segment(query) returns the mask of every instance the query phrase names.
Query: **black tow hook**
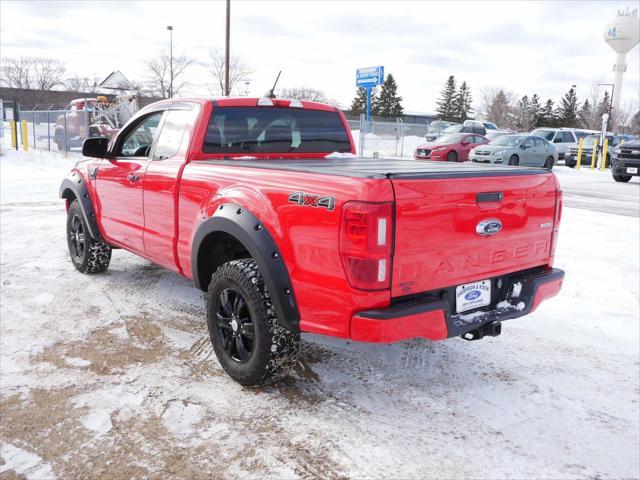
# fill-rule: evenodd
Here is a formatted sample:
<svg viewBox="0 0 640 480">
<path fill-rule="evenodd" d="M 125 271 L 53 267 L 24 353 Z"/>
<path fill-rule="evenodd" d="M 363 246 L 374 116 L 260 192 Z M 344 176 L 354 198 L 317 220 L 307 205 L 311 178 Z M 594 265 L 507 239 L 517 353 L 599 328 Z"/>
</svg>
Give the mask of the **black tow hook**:
<svg viewBox="0 0 640 480">
<path fill-rule="evenodd" d="M 464 333 L 466 334 L 461 335 L 462 338 L 469 341 L 479 340 L 486 336 L 496 337 L 501 334 L 501 322 L 493 322 L 482 325 L 480 328 Z"/>
</svg>

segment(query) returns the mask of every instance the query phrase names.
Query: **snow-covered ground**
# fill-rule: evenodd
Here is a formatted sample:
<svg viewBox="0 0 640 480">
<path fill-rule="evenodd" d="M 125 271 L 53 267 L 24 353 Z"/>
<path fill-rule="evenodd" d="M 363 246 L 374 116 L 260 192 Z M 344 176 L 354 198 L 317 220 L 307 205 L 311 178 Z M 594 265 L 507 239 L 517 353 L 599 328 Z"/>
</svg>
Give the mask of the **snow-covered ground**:
<svg viewBox="0 0 640 480">
<path fill-rule="evenodd" d="M 389 345 L 371 345 L 304 335 L 304 366 L 283 382 L 265 389 L 244 389 L 225 376 L 215 358 L 207 336 L 203 296 L 185 279 L 121 250 L 116 250 L 108 273 L 89 277 L 76 272 L 66 257 L 64 204 L 57 197 L 58 184 L 74 160 L 46 153 L 6 151 L 0 159 L 0 280 L 2 285 L 0 313 L 0 479 L 12 473 L 31 479 L 67 478 L 639 478 L 639 422 L 640 181 L 616 185 L 608 173 L 555 168 L 566 197 L 556 264 L 567 271 L 563 292 L 528 317 L 506 322 L 501 336 L 476 342 L 454 339 L 436 343 L 418 340 Z"/>
</svg>

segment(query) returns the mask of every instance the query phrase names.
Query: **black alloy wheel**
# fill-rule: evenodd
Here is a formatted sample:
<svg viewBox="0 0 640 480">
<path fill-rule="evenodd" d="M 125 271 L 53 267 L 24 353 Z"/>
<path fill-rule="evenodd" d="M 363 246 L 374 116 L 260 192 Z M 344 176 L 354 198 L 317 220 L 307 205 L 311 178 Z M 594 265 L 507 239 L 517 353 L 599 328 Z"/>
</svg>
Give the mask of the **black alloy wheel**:
<svg viewBox="0 0 640 480">
<path fill-rule="evenodd" d="M 77 213 L 72 216 L 69 232 L 69 241 L 71 253 L 75 256 L 78 261 L 82 259 L 84 255 L 86 245 L 85 238 L 85 234 L 82 221 L 79 215 Z"/>
<path fill-rule="evenodd" d="M 248 309 L 247 302 L 240 292 L 233 288 L 225 288 L 220 293 L 217 299 L 215 310 L 217 323 L 217 334 L 226 354 L 234 361 L 240 363 L 245 363 L 250 359 L 253 352 L 255 335 L 255 328 Z"/>
</svg>

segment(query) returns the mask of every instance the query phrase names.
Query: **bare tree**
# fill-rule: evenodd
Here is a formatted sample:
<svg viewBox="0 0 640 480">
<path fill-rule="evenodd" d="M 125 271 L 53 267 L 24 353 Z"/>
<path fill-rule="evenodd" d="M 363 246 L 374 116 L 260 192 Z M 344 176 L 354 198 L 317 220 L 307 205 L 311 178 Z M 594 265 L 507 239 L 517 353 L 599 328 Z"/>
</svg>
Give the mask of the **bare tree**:
<svg viewBox="0 0 640 480">
<path fill-rule="evenodd" d="M 65 85 L 67 89 L 71 91 L 75 91 L 85 93 L 91 93 L 95 91 L 97 83 L 96 78 L 92 81 L 87 77 L 81 77 L 77 74 L 72 77 L 66 80 Z"/>
<path fill-rule="evenodd" d="M 44 57 L 36 57 L 34 63 L 34 80 L 35 88 L 42 90 L 50 90 L 54 87 L 64 85 L 63 78 L 66 72 L 66 68 L 64 64 L 58 60 Z"/>
<path fill-rule="evenodd" d="M 12 88 L 50 90 L 54 87 L 64 85 L 63 79 L 66 69 L 64 63 L 52 58 L 42 57 L 21 57 L 17 58 L 6 58 L 2 60 L 3 79 L 3 83 Z"/>
<path fill-rule="evenodd" d="M 618 128 L 621 133 L 631 133 L 632 127 L 632 120 L 634 116 L 634 113 L 638 110 L 637 105 L 631 102 L 626 102 L 620 106 L 618 110 L 614 112 L 614 119 Z"/>
<path fill-rule="evenodd" d="M 491 87 L 480 90 L 480 101 L 482 114 L 487 120 L 496 124 L 502 128 L 514 128 L 515 124 L 513 114 L 515 95 L 511 92 L 507 91 L 502 88 Z"/>
<path fill-rule="evenodd" d="M 171 58 L 169 54 L 166 50 L 160 50 L 158 54 L 154 57 L 150 58 L 145 61 L 146 69 L 148 76 L 147 86 L 150 94 L 154 96 L 158 96 L 162 98 L 168 98 L 169 94 L 169 88 L 171 81 Z M 181 92 L 188 83 L 184 78 L 184 74 L 193 62 L 193 59 L 183 54 L 177 56 L 173 55 L 173 82 L 172 87 L 173 95 L 176 96 Z"/>
<path fill-rule="evenodd" d="M 225 67 L 225 55 L 216 49 L 210 51 L 210 62 L 209 73 L 214 79 L 214 85 L 209 89 L 213 95 L 217 94 L 224 95 Z M 232 94 L 235 87 L 243 82 L 248 81 L 251 73 L 253 73 L 249 66 L 238 56 L 231 56 L 229 68 L 229 86 L 230 94 Z"/>
<path fill-rule="evenodd" d="M 284 98 L 326 103 L 328 102 L 328 98 L 324 92 L 320 90 L 305 86 L 299 87 L 284 87 L 281 89 L 280 96 Z"/>
</svg>

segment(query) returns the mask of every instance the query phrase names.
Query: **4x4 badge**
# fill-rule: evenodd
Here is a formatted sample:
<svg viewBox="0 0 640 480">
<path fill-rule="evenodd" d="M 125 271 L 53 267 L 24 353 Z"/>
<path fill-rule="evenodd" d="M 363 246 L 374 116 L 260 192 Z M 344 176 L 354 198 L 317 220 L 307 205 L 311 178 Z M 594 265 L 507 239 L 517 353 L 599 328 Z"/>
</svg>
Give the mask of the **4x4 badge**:
<svg viewBox="0 0 640 480">
<path fill-rule="evenodd" d="M 334 210 L 335 206 L 335 198 L 332 196 L 322 196 L 313 194 L 309 194 L 304 192 L 292 192 L 288 198 L 289 202 L 295 203 L 299 206 L 307 206 L 325 208 L 330 211 Z"/>
</svg>

